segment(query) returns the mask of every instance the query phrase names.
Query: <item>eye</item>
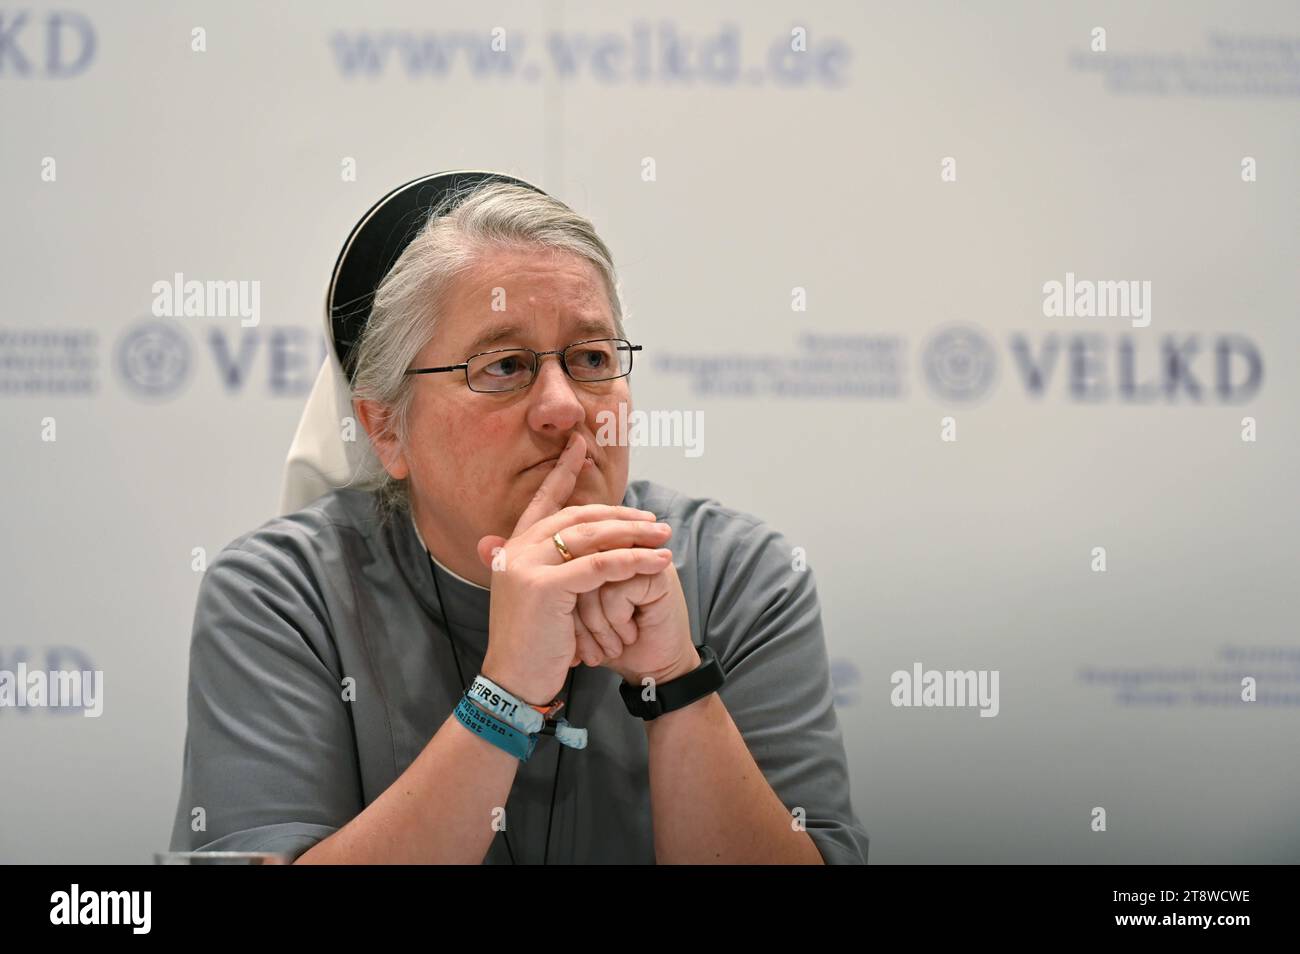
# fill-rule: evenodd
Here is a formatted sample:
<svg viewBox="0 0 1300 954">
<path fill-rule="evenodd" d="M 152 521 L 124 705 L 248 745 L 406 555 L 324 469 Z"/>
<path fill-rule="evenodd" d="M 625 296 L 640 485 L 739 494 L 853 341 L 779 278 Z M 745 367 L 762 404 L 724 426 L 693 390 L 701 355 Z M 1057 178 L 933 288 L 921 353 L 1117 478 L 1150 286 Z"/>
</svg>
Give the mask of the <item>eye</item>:
<svg viewBox="0 0 1300 954">
<path fill-rule="evenodd" d="M 571 360 L 573 365 L 584 370 L 604 370 L 610 366 L 610 357 L 608 348 L 603 346 L 585 346 L 576 350 L 577 352 Z"/>
<path fill-rule="evenodd" d="M 519 354 L 505 356 L 489 363 L 484 369 L 485 373 L 493 377 L 510 377 L 524 373 L 528 370 L 525 363 Z"/>
</svg>

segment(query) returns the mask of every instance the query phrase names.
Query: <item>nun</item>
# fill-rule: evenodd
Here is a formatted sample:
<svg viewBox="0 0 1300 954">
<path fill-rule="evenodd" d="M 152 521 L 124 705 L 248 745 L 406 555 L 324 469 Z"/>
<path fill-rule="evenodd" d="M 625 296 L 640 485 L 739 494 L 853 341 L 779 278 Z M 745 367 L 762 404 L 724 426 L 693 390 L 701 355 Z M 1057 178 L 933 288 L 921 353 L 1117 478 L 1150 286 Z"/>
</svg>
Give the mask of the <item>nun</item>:
<svg viewBox="0 0 1300 954">
<path fill-rule="evenodd" d="M 311 394 L 288 458 L 280 515 L 234 540 L 210 563 L 199 588 L 191 640 L 186 740 L 172 851 L 267 852 L 296 863 L 647 864 L 862 864 L 869 838 L 854 812 L 814 578 L 781 535 L 754 516 L 641 479 L 629 480 L 629 447 L 597 438 L 601 422 L 630 408 L 630 375 L 641 346 L 628 338 L 612 255 L 590 221 L 531 184 L 499 173 L 462 171 L 427 175 L 394 189 L 368 210 L 346 239 L 327 289 L 326 324 L 332 350 Z"/>
</svg>

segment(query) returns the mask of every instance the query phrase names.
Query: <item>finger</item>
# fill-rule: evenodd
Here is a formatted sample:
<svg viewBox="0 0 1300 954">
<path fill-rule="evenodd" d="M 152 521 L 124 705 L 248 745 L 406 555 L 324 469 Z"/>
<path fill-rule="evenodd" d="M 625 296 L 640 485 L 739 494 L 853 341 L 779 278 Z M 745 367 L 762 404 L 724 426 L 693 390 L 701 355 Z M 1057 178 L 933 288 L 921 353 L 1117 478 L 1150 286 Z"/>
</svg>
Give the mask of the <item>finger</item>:
<svg viewBox="0 0 1300 954">
<path fill-rule="evenodd" d="M 663 546 L 671 535 L 671 528 L 666 524 L 624 520 L 604 520 L 567 527 L 558 534 L 571 554 L 576 557 L 585 556 L 599 551 L 636 547 L 647 547 L 654 549 Z M 549 545 L 563 559 L 552 538 L 548 537 L 534 545 L 544 548 Z M 545 562 L 556 562 L 549 559 Z"/>
<path fill-rule="evenodd" d="M 512 536 L 516 536 L 530 528 L 540 520 L 559 511 L 571 497 L 586 456 L 586 444 L 581 435 L 574 431 L 552 470 L 547 475 L 519 519 Z"/>
<path fill-rule="evenodd" d="M 621 520 L 639 522 L 654 522 L 657 518 L 652 512 L 629 507 L 598 504 L 592 504 L 565 508 L 540 520 L 531 527 L 526 536 L 531 540 L 545 540 L 555 533 L 580 524 L 600 520 Z"/>
<path fill-rule="evenodd" d="M 661 572 L 671 561 L 671 551 L 666 549 L 631 548 L 604 551 L 587 556 L 579 557 L 558 566 L 545 568 L 545 572 L 552 574 L 562 588 L 570 594 L 579 594 L 593 590 L 605 583 L 628 579 L 640 573 L 653 574 Z"/>
<path fill-rule="evenodd" d="M 493 568 L 494 558 L 498 552 L 507 542 L 505 538 L 494 535 L 488 535 L 480 539 L 477 545 L 477 552 L 483 565 L 488 568 Z"/>
<path fill-rule="evenodd" d="M 575 658 L 594 668 L 604 661 L 604 655 L 591 633 L 576 614 L 574 618 L 577 650 Z"/>
<path fill-rule="evenodd" d="M 577 603 L 577 615 L 585 627 L 595 639 L 605 656 L 609 658 L 616 658 L 622 653 L 623 643 L 619 635 L 605 617 L 598 591 L 593 590 L 579 595 Z"/>
<path fill-rule="evenodd" d="M 625 645 L 631 646 L 637 640 L 638 628 L 633 616 L 638 606 L 651 601 L 650 595 L 654 587 L 653 581 L 663 576 L 659 574 L 654 576 L 639 575 L 628 580 L 607 585 L 594 592 L 601 605 L 605 618 Z"/>
<path fill-rule="evenodd" d="M 555 532 L 568 526 L 581 525 L 584 521 L 607 520 L 618 520 L 647 526 L 658 518 L 651 512 L 628 507 L 604 505 L 586 505 L 567 508 L 536 525 L 530 537 L 536 536 L 541 540 L 547 540 Z M 486 535 L 477 542 L 477 553 L 484 566 L 495 569 L 495 558 L 498 552 L 508 542 L 505 538 L 495 535 Z M 644 542 L 639 545 L 657 546 L 671 535 L 671 527 L 661 539 Z M 553 524 L 557 530 L 549 530 Z"/>
</svg>

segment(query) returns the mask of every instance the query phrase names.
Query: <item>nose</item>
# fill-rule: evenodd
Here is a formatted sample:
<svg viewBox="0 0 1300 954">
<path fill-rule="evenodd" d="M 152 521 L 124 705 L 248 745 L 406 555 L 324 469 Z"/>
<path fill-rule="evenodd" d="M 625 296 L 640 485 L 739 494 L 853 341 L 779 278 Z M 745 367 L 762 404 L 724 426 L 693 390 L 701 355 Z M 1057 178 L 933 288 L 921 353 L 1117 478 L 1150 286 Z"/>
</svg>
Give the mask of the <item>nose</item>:
<svg viewBox="0 0 1300 954">
<path fill-rule="evenodd" d="M 574 382 L 569 379 L 560 366 L 558 356 L 543 356 L 536 378 L 530 388 L 530 401 L 527 414 L 528 425 L 533 429 L 551 436 L 566 434 L 585 419 L 585 410 L 574 389 Z"/>
</svg>

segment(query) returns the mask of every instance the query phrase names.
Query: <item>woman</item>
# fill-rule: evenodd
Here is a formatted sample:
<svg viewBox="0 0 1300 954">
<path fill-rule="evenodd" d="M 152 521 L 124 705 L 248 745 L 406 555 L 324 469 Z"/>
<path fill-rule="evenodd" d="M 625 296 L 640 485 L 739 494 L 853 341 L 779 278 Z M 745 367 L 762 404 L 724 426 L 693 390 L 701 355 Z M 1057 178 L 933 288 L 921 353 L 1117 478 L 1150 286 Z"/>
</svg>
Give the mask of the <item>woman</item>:
<svg viewBox="0 0 1300 954">
<path fill-rule="evenodd" d="M 232 542 L 211 564 L 201 584 L 194 623 L 183 783 L 172 842 L 173 850 L 263 850 L 315 863 L 865 863 L 868 839 L 851 807 L 845 754 L 834 710 L 818 600 L 811 572 L 796 571 L 784 539 L 755 518 L 628 476 L 628 447 L 598 443 L 601 421 L 631 399 L 627 381 L 637 346 L 627 340 L 611 254 L 586 219 L 528 184 L 496 174 L 452 173 L 416 179 L 385 197 L 355 229 L 339 259 L 328 305 L 339 367 L 380 469 L 377 486 L 342 486 Z"/>
</svg>

